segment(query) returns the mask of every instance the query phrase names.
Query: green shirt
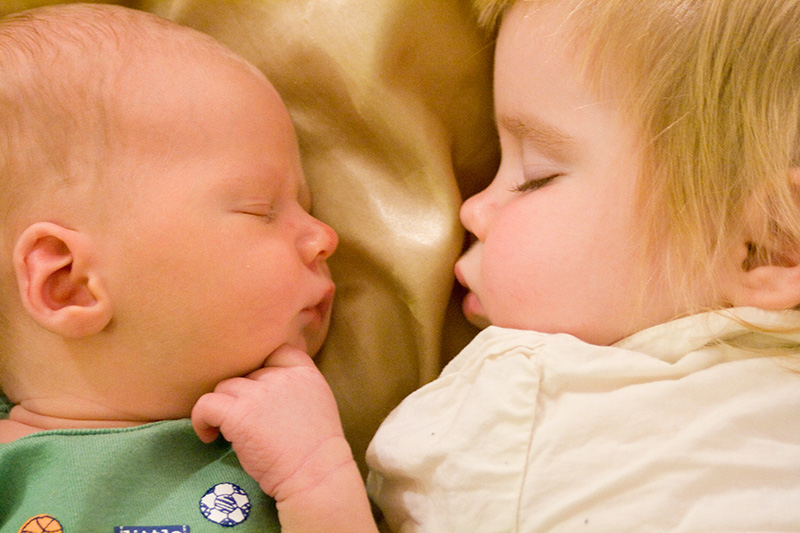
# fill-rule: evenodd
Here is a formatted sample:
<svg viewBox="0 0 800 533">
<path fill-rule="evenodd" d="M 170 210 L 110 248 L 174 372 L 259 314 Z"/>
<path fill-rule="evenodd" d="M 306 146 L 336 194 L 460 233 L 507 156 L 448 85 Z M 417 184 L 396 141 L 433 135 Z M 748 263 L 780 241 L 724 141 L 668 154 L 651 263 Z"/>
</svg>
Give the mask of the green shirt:
<svg viewBox="0 0 800 533">
<path fill-rule="evenodd" d="M 274 503 L 244 471 L 229 444 L 221 439 L 211 444 L 203 444 L 194 433 L 188 418 L 122 429 L 54 430 L 32 434 L 7 444 L 0 444 L 0 533 L 18 533 L 27 522 L 39 515 L 46 515 L 25 530 L 72 533 L 123 533 L 278 532 L 280 528 Z"/>
</svg>

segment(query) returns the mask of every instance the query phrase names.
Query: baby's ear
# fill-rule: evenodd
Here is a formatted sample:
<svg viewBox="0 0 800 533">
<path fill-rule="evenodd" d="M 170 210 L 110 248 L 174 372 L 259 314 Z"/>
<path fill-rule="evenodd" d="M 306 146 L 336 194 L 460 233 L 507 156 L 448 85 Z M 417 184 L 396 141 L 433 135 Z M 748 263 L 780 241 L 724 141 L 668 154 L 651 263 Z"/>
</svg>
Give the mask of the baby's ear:
<svg viewBox="0 0 800 533">
<path fill-rule="evenodd" d="M 754 228 L 745 227 L 744 236 L 738 244 L 737 258 L 738 267 L 733 280 L 731 303 L 736 306 L 749 306 L 775 310 L 792 308 L 800 305 L 800 243 L 790 237 L 773 221 L 766 221 L 773 233 L 765 238 L 753 237 L 759 233 L 751 230 Z M 746 225 L 765 227 L 763 218 L 770 214 L 760 213 L 747 213 L 744 217 Z M 800 169 L 794 167 L 790 172 L 790 176 L 798 191 L 800 191 Z M 796 207 L 800 212 L 800 192 L 794 196 L 799 200 Z"/>
<path fill-rule="evenodd" d="M 18 238 L 13 253 L 13 261 L 23 306 L 34 320 L 47 330 L 69 338 L 79 338 L 100 332 L 111 320 L 112 308 L 104 280 L 97 267 L 91 241 L 85 234 L 51 222 L 38 222 L 26 228 Z"/>
</svg>

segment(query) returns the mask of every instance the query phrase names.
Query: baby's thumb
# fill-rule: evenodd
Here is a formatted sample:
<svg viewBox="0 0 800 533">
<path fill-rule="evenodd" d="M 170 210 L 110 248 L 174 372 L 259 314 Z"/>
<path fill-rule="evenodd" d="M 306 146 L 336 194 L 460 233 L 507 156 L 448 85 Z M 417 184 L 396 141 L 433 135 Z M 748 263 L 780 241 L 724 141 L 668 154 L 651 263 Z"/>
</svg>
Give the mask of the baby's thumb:
<svg viewBox="0 0 800 533">
<path fill-rule="evenodd" d="M 208 443 L 213 442 L 219 435 L 219 428 L 222 424 L 231 404 L 235 400 L 231 397 L 217 393 L 209 393 L 200 397 L 194 406 L 191 413 L 191 420 L 194 431 L 203 442 Z"/>
</svg>

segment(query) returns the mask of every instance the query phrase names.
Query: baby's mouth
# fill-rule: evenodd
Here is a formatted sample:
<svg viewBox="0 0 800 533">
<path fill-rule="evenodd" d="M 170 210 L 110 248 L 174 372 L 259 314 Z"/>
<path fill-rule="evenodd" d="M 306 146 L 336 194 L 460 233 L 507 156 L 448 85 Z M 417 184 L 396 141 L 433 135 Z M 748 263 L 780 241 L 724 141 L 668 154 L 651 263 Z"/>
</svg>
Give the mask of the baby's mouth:
<svg viewBox="0 0 800 533">
<path fill-rule="evenodd" d="M 471 324 L 481 329 L 483 329 L 491 325 L 487 317 L 484 309 L 477 295 L 470 290 L 463 299 L 462 304 L 462 311 L 464 315 Z"/>
<path fill-rule="evenodd" d="M 334 296 L 334 289 L 332 288 L 325 293 L 325 294 L 316 305 L 310 306 L 304 310 L 311 312 L 314 316 L 315 320 L 321 323 L 325 321 L 331 309 Z"/>
<path fill-rule="evenodd" d="M 457 263 L 454 270 L 456 278 L 461 285 L 467 289 L 467 293 L 462 300 L 462 311 L 464 315 L 471 324 L 481 329 L 488 327 L 490 324 L 482 304 L 477 294 L 471 290 L 466 280 L 458 263 Z"/>
</svg>

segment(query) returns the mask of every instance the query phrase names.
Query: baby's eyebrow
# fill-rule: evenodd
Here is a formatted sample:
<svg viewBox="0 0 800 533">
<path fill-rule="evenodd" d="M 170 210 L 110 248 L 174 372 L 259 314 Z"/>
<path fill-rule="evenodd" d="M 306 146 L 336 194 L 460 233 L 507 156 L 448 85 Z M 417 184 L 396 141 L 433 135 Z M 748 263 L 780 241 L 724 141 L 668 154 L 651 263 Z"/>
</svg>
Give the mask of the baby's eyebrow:
<svg viewBox="0 0 800 533">
<path fill-rule="evenodd" d="M 577 146 L 575 139 L 558 127 L 533 116 L 527 116 L 521 117 L 505 115 L 498 115 L 496 119 L 498 126 L 506 130 L 517 137 L 533 144 L 547 156 L 562 161 L 570 160 L 575 157 Z"/>
</svg>

